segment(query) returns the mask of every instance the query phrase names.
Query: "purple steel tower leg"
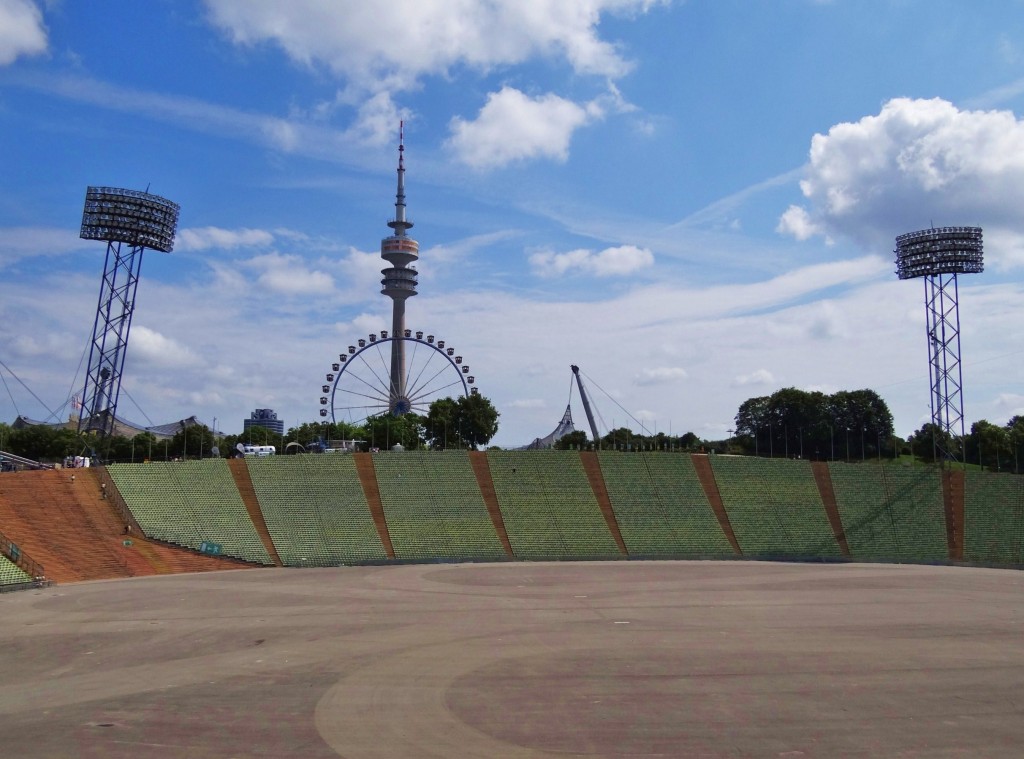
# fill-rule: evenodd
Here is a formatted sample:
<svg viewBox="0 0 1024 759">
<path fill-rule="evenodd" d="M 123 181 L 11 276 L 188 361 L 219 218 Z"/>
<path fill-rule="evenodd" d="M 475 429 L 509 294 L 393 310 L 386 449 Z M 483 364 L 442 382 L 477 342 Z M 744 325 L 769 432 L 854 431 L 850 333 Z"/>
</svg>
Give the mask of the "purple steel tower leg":
<svg viewBox="0 0 1024 759">
<path fill-rule="evenodd" d="M 84 238 L 107 241 L 107 254 L 90 348 L 89 364 L 78 423 L 78 431 L 92 431 L 107 435 L 113 433 L 123 370 L 143 253 L 147 247 L 167 252 L 172 251 L 179 210 L 178 205 L 161 197 L 142 192 L 106 187 L 88 187 L 80 236 Z"/>
</svg>

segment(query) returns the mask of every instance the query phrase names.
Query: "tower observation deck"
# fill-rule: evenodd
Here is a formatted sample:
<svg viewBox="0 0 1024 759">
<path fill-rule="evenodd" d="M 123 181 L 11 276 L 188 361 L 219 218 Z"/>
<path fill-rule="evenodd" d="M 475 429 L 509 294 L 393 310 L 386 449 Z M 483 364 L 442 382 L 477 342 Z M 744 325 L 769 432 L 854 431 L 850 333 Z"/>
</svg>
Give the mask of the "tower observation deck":
<svg viewBox="0 0 1024 759">
<path fill-rule="evenodd" d="M 405 303 L 408 298 L 417 294 L 417 270 L 410 265 L 418 260 L 419 243 L 407 234 L 414 224 L 406 218 L 404 148 L 404 122 L 400 122 L 399 156 L 397 172 L 397 188 L 394 218 L 386 223 L 394 233 L 381 241 L 381 256 L 390 266 L 382 270 L 382 293 L 393 300 L 392 334 L 397 338 L 405 335 Z M 391 345 L 389 407 L 392 414 L 404 414 L 411 410 L 412 404 L 407 393 L 405 363 L 405 341 L 396 338 Z"/>
</svg>

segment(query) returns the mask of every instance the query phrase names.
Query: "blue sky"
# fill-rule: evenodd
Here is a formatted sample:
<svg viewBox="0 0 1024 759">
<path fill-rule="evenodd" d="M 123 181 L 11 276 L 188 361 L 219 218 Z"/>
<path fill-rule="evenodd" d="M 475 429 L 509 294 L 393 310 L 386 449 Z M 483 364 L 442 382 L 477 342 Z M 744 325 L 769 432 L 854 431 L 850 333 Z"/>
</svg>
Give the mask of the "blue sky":
<svg viewBox="0 0 1024 759">
<path fill-rule="evenodd" d="M 145 253 L 119 411 L 125 418 L 162 423 L 192 414 L 233 433 L 254 407 L 273 407 L 288 426 L 317 418 L 322 377 L 344 347 L 390 324 L 390 302 L 379 293 L 379 241 L 393 212 L 398 121 L 405 118 L 408 208 L 421 249 L 419 294 L 408 303 L 408 326 L 443 337 L 470 362 L 478 385 L 502 413 L 497 445 L 515 445 L 551 431 L 569 400 L 571 362 L 589 377 L 604 427 L 626 424 L 626 411 L 656 430 L 724 437 L 741 402 L 789 385 L 810 390 L 874 388 L 891 404 L 899 435 L 909 434 L 930 416 L 922 282 L 896 280 L 891 252 L 896 234 L 937 225 L 980 225 L 986 230 L 986 272 L 960 281 L 966 419 L 1001 422 L 1024 411 L 1024 301 L 1020 276 L 1024 255 L 1024 2 L 895 1 L 399 0 L 395 2 L 234 0 L 0 1 L 0 358 L 39 398 L 1 370 L 0 420 L 70 413 L 66 401 L 80 388 L 103 264 L 103 245 L 77 239 L 87 185 L 149 189 L 182 205 L 175 251 Z"/>
</svg>

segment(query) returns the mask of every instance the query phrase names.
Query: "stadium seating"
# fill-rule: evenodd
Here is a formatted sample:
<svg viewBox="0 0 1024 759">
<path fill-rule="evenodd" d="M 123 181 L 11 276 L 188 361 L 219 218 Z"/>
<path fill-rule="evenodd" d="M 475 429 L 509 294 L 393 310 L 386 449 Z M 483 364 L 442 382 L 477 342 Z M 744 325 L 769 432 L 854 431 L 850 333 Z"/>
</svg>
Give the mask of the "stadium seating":
<svg viewBox="0 0 1024 759">
<path fill-rule="evenodd" d="M 273 563 L 254 527 L 224 459 L 207 459 L 198 461 L 172 462 L 154 462 L 143 464 L 110 464 L 108 471 L 119 492 L 146 536 L 198 550 L 206 543 L 219 545 L 221 554 L 260 564 Z"/>
<path fill-rule="evenodd" d="M 466 451 L 407 451 L 402 453 L 380 453 L 372 455 L 380 496 L 396 558 L 408 560 L 440 559 L 449 560 L 499 560 L 507 558 L 489 515 Z"/>
<path fill-rule="evenodd" d="M 668 453 L 623 453 L 605 450 L 598 455 L 606 487 L 623 540 L 631 557 L 664 557 L 697 558 L 732 557 L 734 552 L 718 522 L 697 477 L 691 458 L 688 454 Z"/>
<path fill-rule="evenodd" d="M 10 586 L 19 585 L 32 582 L 32 578 L 4 555 L 0 554 L 0 586 Z"/>
<path fill-rule="evenodd" d="M 948 560 L 948 555 L 940 473 L 933 468 L 868 463 L 854 464 L 832 462 L 829 467 L 837 502 L 851 556 L 854 560 L 927 562 Z"/>
<path fill-rule="evenodd" d="M 488 451 L 488 461 L 497 498 L 511 546 L 516 557 L 523 559 L 615 558 L 621 555 L 597 502 L 577 451 Z"/>
<path fill-rule="evenodd" d="M 373 522 L 351 455 L 343 454 L 304 454 L 298 455 L 246 459 L 250 475 L 269 532 L 282 562 L 287 566 L 327 566 L 384 560 L 386 556 Z"/>
<path fill-rule="evenodd" d="M 771 459 L 731 456 L 711 456 L 710 460 L 731 525 L 744 556 L 751 557 L 804 558 L 829 558 L 841 555 L 833 533 L 809 462 L 804 460 Z"/>
<path fill-rule="evenodd" d="M 965 502 L 965 534 L 964 559 L 975 562 L 1018 565 L 1024 564 L 1024 476 L 971 471 L 966 473 Z"/>
</svg>

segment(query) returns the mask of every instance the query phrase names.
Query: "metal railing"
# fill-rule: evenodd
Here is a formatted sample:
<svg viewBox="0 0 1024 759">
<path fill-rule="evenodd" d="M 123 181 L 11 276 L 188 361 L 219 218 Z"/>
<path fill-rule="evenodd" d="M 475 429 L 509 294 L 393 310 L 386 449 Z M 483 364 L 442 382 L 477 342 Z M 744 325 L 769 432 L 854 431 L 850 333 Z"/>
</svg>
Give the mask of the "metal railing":
<svg viewBox="0 0 1024 759">
<path fill-rule="evenodd" d="M 0 461 L 9 461 L 20 466 L 32 469 L 53 469 L 53 464 L 46 464 L 10 453 L 4 451 L 0 451 Z"/>
<path fill-rule="evenodd" d="M 107 499 L 111 502 L 124 524 L 131 526 L 131 536 L 146 537 L 144 533 L 113 481 L 106 467 L 95 467 L 94 470 Z"/>
<path fill-rule="evenodd" d="M 31 584 L 35 586 L 48 585 L 52 582 L 46 578 L 43 566 L 29 557 L 12 541 L 0 531 L 0 552 L 22 570 L 32 578 Z"/>
</svg>

